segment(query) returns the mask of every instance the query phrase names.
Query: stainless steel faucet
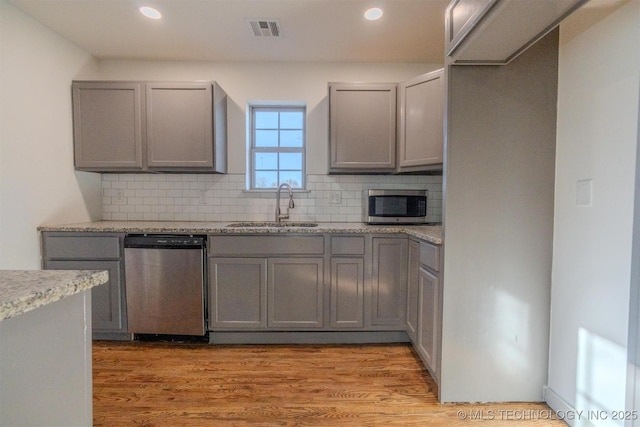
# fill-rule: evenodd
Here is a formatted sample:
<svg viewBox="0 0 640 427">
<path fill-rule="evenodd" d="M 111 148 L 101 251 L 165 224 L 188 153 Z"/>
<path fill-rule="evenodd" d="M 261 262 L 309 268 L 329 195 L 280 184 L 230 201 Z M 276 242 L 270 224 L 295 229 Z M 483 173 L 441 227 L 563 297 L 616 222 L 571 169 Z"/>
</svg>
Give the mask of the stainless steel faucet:
<svg viewBox="0 0 640 427">
<path fill-rule="evenodd" d="M 291 188 L 289 184 L 283 182 L 278 188 L 277 193 L 277 197 L 275 213 L 275 221 L 279 223 L 283 219 L 289 219 L 289 209 L 296 207 L 293 200 L 293 193 Z M 289 194 L 289 202 L 285 216 L 281 214 L 280 203 L 280 192 L 283 187 L 287 187 Z"/>
</svg>

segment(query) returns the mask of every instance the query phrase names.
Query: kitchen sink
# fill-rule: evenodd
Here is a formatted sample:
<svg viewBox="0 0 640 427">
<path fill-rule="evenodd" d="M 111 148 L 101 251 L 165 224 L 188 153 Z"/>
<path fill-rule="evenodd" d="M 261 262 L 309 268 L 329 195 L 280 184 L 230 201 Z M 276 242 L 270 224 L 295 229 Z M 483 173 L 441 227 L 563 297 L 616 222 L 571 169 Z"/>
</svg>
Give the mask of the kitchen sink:
<svg viewBox="0 0 640 427">
<path fill-rule="evenodd" d="M 228 224 L 228 227 L 241 227 L 250 228 L 273 227 L 317 227 L 319 223 L 309 222 L 288 222 L 285 221 L 281 222 L 240 222 L 232 223 Z"/>
</svg>

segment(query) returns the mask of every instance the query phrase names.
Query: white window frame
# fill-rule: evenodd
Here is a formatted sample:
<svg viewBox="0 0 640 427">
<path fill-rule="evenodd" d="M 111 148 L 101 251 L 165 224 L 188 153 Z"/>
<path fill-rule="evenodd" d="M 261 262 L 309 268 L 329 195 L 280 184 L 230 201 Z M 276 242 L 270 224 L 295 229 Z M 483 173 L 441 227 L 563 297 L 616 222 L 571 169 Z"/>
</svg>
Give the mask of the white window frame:
<svg viewBox="0 0 640 427">
<path fill-rule="evenodd" d="M 295 190 L 306 190 L 306 105 L 290 105 L 278 103 L 271 104 L 249 105 L 249 141 L 249 159 L 248 163 L 249 169 L 249 180 L 247 188 L 252 191 L 274 191 L 278 188 L 267 188 L 255 187 L 255 176 L 256 172 L 255 165 L 255 152 L 282 153 L 301 153 L 302 157 L 301 172 L 301 186 L 292 189 Z M 303 116 L 302 131 L 302 147 L 256 147 L 255 140 L 256 133 L 255 116 L 256 111 L 298 112 L 302 112 Z M 281 170 L 278 164 L 278 177 Z"/>
</svg>

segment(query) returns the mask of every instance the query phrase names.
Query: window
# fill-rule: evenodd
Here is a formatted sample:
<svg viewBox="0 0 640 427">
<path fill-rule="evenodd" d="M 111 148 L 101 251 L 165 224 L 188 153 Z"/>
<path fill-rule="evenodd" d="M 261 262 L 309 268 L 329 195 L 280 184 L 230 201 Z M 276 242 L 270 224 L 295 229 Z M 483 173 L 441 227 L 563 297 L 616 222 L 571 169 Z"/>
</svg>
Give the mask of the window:
<svg viewBox="0 0 640 427">
<path fill-rule="evenodd" d="M 250 189 L 262 189 L 277 188 L 280 184 L 287 183 L 293 188 L 300 189 L 305 188 L 305 118 L 306 114 L 305 107 L 288 107 L 274 106 L 270 107 L 258 106 L 250 106 L 250 124 L 251 130 L 250 145 L 250 164 L 251 176 Z"/>
</svg>

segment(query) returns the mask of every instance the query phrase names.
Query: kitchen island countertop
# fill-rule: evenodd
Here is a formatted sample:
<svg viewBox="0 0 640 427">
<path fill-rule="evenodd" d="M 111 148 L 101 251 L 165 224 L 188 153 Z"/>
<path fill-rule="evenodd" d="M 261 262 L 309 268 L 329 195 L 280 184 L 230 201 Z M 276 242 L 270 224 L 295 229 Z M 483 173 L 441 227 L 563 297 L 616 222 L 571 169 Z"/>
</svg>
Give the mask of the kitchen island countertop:
<svg viewBox="0 0 640 427">
<path fill-rule="evenodd" d="M 96 221 L 91 222 L 56 225 L 43 225 L 38 227 L 38 231 L 55 232 L 112 232 L 135 233 L 216 234 L 220 233 L 239 234 L 303 233 L 308 234 L 334 233 L 338 234 L 343 233 L 349 234 L 356 233 L 396 234 L 401 233 L 418 238 L 440 246 L 443 242 L 441 225 L 371 225 L 363 223 L 347 222 L 340 223 L 334 222 L 321 222 L 315 227 L 277 226 L 279 227 L 260 226 L 260 222 L 255 222 L 256 226 L 233 227 L 231 222 L 151 221 Z"/>
<path fill-rule="evenodd" d="M 0 270 L 0 321 L 13 317 L 51 303 L 82 292 L 96 286 L 106 283 L 108 279 L 108 271 L 74 271 L 34 270 Z"/>
</svg>

